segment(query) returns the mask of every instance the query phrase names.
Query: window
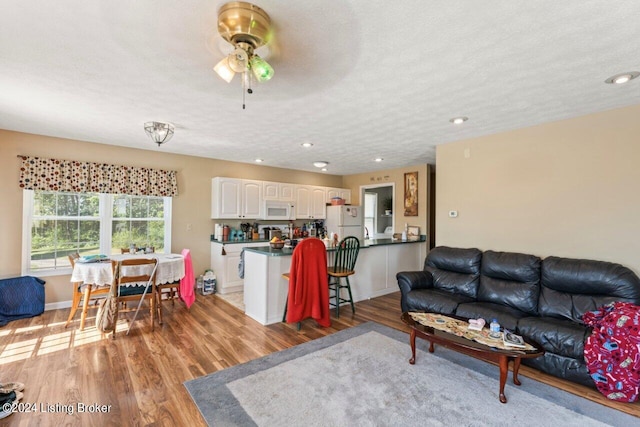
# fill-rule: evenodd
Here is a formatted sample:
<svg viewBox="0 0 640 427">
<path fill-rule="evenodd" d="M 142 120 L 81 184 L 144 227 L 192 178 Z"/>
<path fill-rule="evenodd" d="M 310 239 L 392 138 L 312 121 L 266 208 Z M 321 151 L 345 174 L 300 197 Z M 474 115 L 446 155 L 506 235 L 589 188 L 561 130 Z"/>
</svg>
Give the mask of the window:
<svg viewBox="0 0 640 427">
<path fill-rule="evenodd" d="M 170 248 L 171 222 L 171 197 L 161 197 L 118 195 L 91 193 L 68 193 L 24 190 L 23 245 L 23 274 L 51 275 L 56 274 L 68 274 L 70 266 L 68 254 L 78 252 L 83 255 L 120 253 L 120 248 L 135 244 L 139 247 L 153 246 L 156 252 L 165 252 L 165 248 Z"/>
<path fill-rule="evenodd" d="M 138 247 L 154 247 L 157 252 L 164 252 L 164 202 L 162 197 L 114 195 L 112 206 L 112 226 L 111 239 L 113 248 L 112 253 L 120 252 L 120 248 L 124 248 L 134 244 Z"/>
</svg>

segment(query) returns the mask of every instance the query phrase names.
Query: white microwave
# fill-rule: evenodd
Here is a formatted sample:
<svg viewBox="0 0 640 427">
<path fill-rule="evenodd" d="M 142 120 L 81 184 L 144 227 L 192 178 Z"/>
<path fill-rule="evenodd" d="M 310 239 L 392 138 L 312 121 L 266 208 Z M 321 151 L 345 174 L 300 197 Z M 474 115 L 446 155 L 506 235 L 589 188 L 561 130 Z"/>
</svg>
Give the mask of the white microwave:
<svg viewBox="0 0 640 427">
<path fill-rule="evenodd" d="M 290 202 L 279 201 L 273 200 L 265 200 L 264 202 L 262 219 L 267 220 L 295 220 L 295 206 Z"/>
</svg>

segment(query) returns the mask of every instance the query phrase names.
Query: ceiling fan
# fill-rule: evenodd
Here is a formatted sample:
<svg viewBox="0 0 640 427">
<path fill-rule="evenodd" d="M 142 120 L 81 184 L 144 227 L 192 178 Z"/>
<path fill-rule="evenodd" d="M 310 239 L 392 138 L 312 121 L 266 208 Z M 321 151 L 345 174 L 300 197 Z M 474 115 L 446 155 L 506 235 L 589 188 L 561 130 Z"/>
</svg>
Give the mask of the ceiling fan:
<svg viewBox="0 0 640 427">
<path fill-rule="evenodd" d="M 245 109 L 245 93 L 252 93 L 251 85 L 253 77 L 259 82 L 269 81 L 273 76 L 274 71 L 270 64 L 255 53 L 256 49 L 267 44 L 270 40 L 271 34 L 270 18 L 264 10 L 252 4 L 245 2 L 230 2 L 222 5 L 218 13 L 218 31 L 222 38 L 233 46 L 234 50 L 214 67 L 215 72 L 229 84 L 237 73 L 241 74 L 243 93 L 243 109 Z"/>
</svg>

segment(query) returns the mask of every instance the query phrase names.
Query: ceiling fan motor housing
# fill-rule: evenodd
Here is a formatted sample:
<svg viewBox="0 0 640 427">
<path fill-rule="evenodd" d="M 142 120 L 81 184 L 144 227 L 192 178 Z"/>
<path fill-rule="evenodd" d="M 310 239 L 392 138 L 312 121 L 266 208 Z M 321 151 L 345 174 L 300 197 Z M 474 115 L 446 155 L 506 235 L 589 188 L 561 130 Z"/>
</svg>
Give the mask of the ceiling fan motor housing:
<svg viewBox="0 0 640 427">
<path fill-rule="evenodd" d="M 218 30 L 221 36 L 230 43 L 235 46 L 239 43 L 245 43 L 250 45 L 255 49 L 265 44 L 269 41 L 270 29 L 270 19 L 267 13 L 259 7 L 246 2 L 229 2 L 220 7 L 218 18 Z"/>
</svg>

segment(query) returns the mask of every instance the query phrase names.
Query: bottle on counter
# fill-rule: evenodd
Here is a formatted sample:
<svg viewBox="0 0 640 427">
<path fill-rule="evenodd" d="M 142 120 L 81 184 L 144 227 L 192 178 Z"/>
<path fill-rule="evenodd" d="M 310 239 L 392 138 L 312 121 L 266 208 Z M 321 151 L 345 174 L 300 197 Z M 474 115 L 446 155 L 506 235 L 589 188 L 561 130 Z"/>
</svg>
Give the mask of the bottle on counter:
<svg viewBox="0 0 640 427">
<path fill-rule="evenodd" d="M 229 240 L 230 232 L 230 228 L 228 225 L 224 225 L 223 227 L 222 238 L 223 241 L 227 241 Z"/>
</svg>

